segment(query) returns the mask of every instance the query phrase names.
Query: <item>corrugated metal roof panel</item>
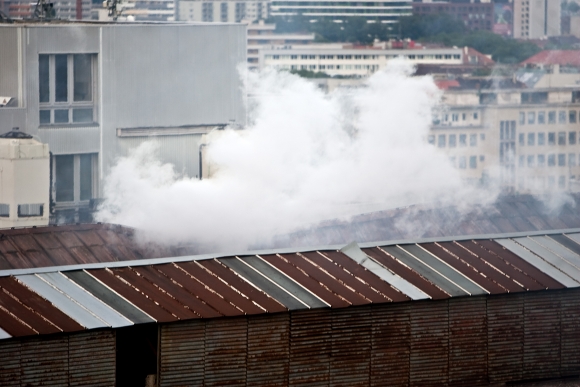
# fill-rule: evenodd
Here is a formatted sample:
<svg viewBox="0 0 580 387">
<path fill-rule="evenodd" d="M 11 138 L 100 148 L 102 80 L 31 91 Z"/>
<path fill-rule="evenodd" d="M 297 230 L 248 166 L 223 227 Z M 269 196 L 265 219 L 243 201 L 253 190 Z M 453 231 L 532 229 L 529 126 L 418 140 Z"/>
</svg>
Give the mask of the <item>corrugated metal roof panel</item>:
<svg viewBox="0 0 580 387">
<path fill-rule="evenodd" d="M 355 243 L 344 247 L 278 254 L 274 252 L 214 258 L 210 256 L 133 261 L 124 265 L 115 262 L 92 265 L 21 271 L 15 276 L 0 276 L 0 338 L 46 334 L 157 321 L 162 322 L 277 312 L 292 310 L 326 308 L 348 308 L 335 316 L 349 316 L 348 307 L 423 299 L 439 299 L 490 293 L 490 300 L 503 293 L 580 287 L 580 272 L 576 273 L 580 246 L 576 241 L 580 232 L 565 234 L 557 234 L 525 236 L 517 235 L 452 241 L 441 241 L 373 246 L 361 250 Z M 87 248 L 105 240 L 99 235 L 76 236 L 74 229 L 68 229 L 66 236 L 70 252 L 79 243 Z M 326 370 L 330 378 L 348 373 L 349 367 L 366 367 L 371 358 L 344 358 L 344 367 Z M 437 373 L 420 369 L 421 357 L 410 358 L 412 383 L 422 383 Z M 340 356 L 340 347 L 360 338 L 353 332 L 343 332 L 329 348 L 328 356 Z M 516 361 L 517 352 L 504 353 L 502 348 L 491 348 L 490 352 L 497 358 L 491 362 L 494 367 Z M 434 318 L 445 318 L 443 311 L 430 310 L 429 300 L 412 304 Z M 503 321 L 491 319 L 491 333 L 501 335 L 509 331 Z M 320 339 L 306 334 L 304 343 L 290 348 L 294 352 L 307 351 L 306 347 Z M 287 366 L 305 375 L 316 370 L 316 366 L 296 363 Z M 497 318 L 509 323 L 510 312 L 494 301 Z M 37 249 L 36 239 L 24 238 L 19 241 L 19 249 Z M 458 357 L 468 346 L 468 342 L 448 343 L 457 350 Z M 540 347 L 527 349 L 530 359 L 544 356 Z M 409 324 L 409 329 L 423 325 L 418 314 Z M 42 241 L 47 247 L 57 245 L 53 237 Z M 457 312 L 471 309 L 471 304 L 458 304 Z M 545 310 L 544 300 L 529 307 Z M 291 324 L 299 323 L 299 313 L 293 315 Z M 502 370 L 493 368 L 494 375 L 501 378 Z M 434 330 L 440 339 L 448 333 Z M 433 347 L 424 347 L 434 355 Z M 370 332 L 363 339 L 371 341 Z M 341 322 L 332 320 L 333 327 Z M 480 375 L 474 371 L 474 381 Z"/>
</svg>

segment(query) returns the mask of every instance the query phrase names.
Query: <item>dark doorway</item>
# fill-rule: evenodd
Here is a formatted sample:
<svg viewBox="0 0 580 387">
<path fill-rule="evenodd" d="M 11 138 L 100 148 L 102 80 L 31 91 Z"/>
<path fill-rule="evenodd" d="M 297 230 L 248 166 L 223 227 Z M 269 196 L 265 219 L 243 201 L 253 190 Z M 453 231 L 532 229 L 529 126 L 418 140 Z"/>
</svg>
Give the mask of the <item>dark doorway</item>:
<svg viewBox="0 0 580 387">
<path fill-rule="evenodd" d="M 158 336 L 158 328 L 157 324 L 141 324 L 139 325 L 123 328 L 117 330 L 116 376 L 117 386 L 130 387 L 144 387 L 146 382 L 147 375 L 153 374 L 157 374 L 157 358 Z"/>
</svg>

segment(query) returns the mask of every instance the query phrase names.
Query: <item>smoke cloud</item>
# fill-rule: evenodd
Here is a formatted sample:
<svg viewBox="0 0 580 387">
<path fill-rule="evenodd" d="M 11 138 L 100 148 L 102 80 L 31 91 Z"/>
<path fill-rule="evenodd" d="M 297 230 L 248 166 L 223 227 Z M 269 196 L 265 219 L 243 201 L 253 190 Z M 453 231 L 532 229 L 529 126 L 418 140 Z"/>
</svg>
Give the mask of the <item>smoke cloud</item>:
<svg viewBox="0 0 580 387">
<path fill-rule="evenodd" d="M 402 60 L 391 62 L 387 68 L 370 77 L 364 87 L 325 94 L 312 83 L 289 73 L 270 71 L 246 74 L 246 87 L 252 101 L 249 123 L 244 130 L 227 129 L 211 132 L 206 154 L 215 171 L 210 179 L 199 180 L 182 177 L 168 164 L 164 164 L 155 157 L 157 145 L 152 141 L 141 146 L 128 157 L 120 159 L 105 181 L 105 201 L 97 215 L 98 220 L 135 227 L 141 231 L 143 237 L 157 242 L 196 244 L 201 250 L 214 252 L 244 248 L 256 244 L 262 245 L 275 235 L 287 233 L 323 220 L 420 203 L 465 205 L 493 201 L 496 193 L 464 183 L 445 155 L 427 143 L 432 108 L 439 102 L 441 95 L 431 77 L 411 77 L 412 67 Z"/>
</svg>

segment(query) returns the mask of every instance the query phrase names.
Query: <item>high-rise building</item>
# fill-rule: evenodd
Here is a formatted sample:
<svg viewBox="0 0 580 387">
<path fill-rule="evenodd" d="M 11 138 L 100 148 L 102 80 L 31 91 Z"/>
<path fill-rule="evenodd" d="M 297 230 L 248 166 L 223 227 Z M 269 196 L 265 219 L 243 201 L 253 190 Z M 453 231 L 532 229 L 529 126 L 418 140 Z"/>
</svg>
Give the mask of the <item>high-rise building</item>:
<svg viewBox="0 0 580 387">
<path fill-rule="evenodd" d="M 211 22 L 238 22 L 245 21 L 250 22 L 267 19 L 269 16 L 270 0 L 241 0 L 208 1 L 202 0 L 182 0 L 177 2 L 177 20 L 184 21 Z"/>
<path fill-rule="evenodd" d="M 559 36 L 561 33 L 561 9 L 560 0 L 514 0 L 514 14 L 513 12 L 514 21 L 513 34 L 514 38 L 529 39 L 535 39 L 552 36 Z"/>
</svg>

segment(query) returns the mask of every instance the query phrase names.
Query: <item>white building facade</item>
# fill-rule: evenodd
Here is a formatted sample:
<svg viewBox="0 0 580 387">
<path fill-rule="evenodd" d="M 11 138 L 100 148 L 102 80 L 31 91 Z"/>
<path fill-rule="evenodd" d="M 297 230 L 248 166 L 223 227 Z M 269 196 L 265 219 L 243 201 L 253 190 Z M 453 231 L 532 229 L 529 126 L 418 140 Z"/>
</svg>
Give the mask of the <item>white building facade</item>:
<svg viewBox="0 0 580 387">
<path fill-rule="evenodd" d="M 517 39 L 538 39 L 543 37 L 558 36 L 561 34 L 561 2 L 558 0 L 514 0 L 514 14 L 513 36 Z"/>
<path fill-rule="evenodd" d="M 183 21 L 210 22 L 233 22 L 238 23 L 244 21 L 250 22 L 267 19 L 269 17 L 270 5 L 270 1 L 246 1 L 242 0 L 217 1 L 195 0 L 178 0 L 177 7 L 178 20 Z"/>
<path fill-rule="evenodd" d="M 355 2 L 344 0 L 331 1 L 317 0 L 272 0 L 272 16 L 284 16 L 301 15 L 314 18 L 319 17 L 332 18 L 336 20 L 343 20 L 349 17 L 366 17 L 370 19 L 379 19 L 383 22 L 388 23 L 395 23 L 400 17 L 412 15 L 412 1 L 399 1 L 379 2 L 367 0 Z"/>
</svg>

